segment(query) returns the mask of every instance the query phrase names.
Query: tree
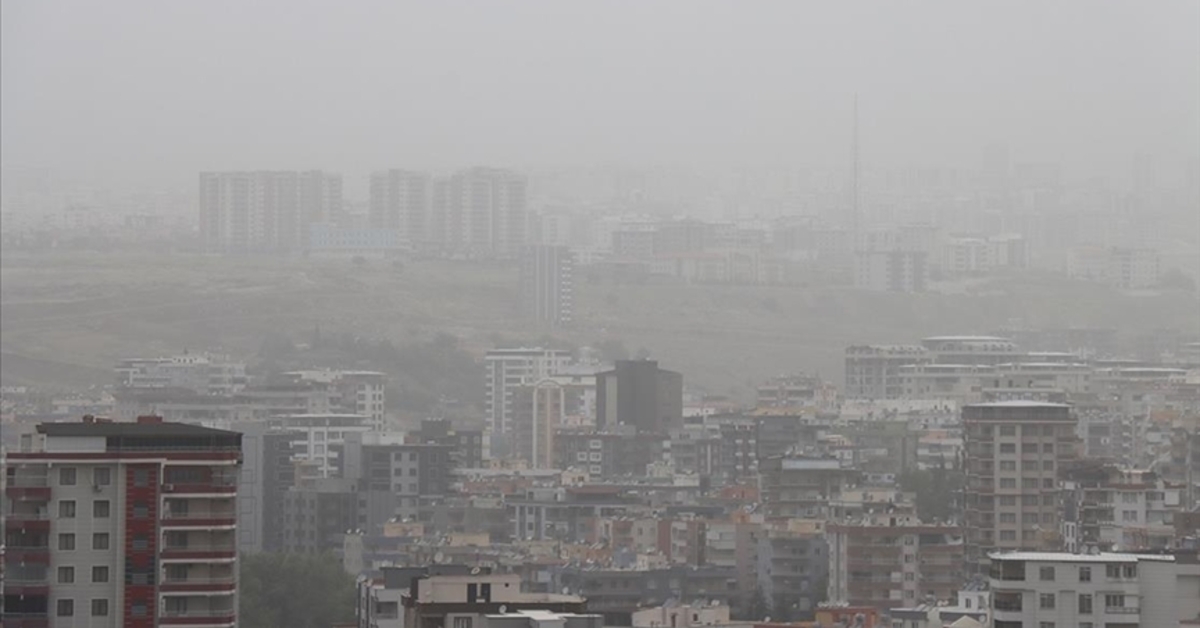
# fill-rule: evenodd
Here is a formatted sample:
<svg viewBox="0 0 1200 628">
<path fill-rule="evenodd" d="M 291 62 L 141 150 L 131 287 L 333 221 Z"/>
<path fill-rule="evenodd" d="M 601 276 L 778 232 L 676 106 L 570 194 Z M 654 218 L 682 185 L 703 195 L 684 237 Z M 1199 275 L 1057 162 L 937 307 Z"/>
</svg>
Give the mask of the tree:
<svg viewBox="0 0 1200 628">
<path fill-rule="evenodd" d="M 918 516 L 925 522 L 931 522 L 935 520 L 946 521 L 956 518 L 957 512 L 958 495 L 963 485 L 963 475 L 958 468 L 947 468 L 944 462 L 931 469 L 910 471 L 902 474 L 899 479 L 900 485 L 903 490 L 916 493 L 916 503 Z"/>
<path fill-rule="evenodd" d="M 239 596 L 240 600 L 239 625 L 243 628 L 326 628 L 336 623 L 353 621 L 355 604 L 355 579 L 344 571 L 339 560 L 331 555 L 275 554 L 254 554 L 241 559 Z"/>
</svg>

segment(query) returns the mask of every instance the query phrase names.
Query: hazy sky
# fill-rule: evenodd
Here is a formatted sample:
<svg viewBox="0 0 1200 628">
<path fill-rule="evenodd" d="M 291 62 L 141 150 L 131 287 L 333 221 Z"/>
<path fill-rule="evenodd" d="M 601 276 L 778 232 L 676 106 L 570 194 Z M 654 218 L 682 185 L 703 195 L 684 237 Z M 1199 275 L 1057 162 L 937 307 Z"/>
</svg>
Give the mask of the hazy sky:
<svg viewBox="0 0 1200 628">
<path fill-rule="evenodd" d="M 198 169 L 325 168 L 356 174 L 383 167 L 443 167 L 481 163 L 520 166 L 597 163 L 838 164 L 847 161 L 853 95 L 860 94 L 864 160 L 870 162 L 977 166 L 984 143 L 1007 141 L 1016 160 L 1060 161 L 1074 171 L 1123 171 L 1136 151 L 1179 162 L 1200 151 L 1200 1 L 930 2 L 490 2 L 220 2 L 4 0 L 2 14 L 0 145 L 4 165 L 46 166 L 91 179 L 106 177 L 121 184 L 193 181 Z"/>
</svg>

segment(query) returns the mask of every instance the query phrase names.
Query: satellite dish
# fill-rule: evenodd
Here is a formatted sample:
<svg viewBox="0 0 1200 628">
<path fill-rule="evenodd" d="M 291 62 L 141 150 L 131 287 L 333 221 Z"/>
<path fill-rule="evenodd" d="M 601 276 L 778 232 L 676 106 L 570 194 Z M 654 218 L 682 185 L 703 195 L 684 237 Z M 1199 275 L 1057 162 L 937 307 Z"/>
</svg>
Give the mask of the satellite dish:
<svg viewBox="0 0 1200 628">
<path fill-rule="evenodd" d="M 480 569 L 477 565 L 471 569 L 471 575 L 477 575 L 480 573 Z"/>
<path fill-rule="evenodd" d="M 435 553 L 433 558 L 435 564 L 441 564 L 444 560 L 444 556 L 443 552 L 439 551 Z"/>
<path fill-rule="evenodd" d="M 569 591 L 569 587 L 564 586 L 561 591 L 563 595 L 568 595 L 570 590 Z"/>
<path fill-rule="evenodd" d="M 507 609 L 506 605 L 501 605 L 499 608 L 499 613 L 502 614 L 506 613 Z"/>
</svg>

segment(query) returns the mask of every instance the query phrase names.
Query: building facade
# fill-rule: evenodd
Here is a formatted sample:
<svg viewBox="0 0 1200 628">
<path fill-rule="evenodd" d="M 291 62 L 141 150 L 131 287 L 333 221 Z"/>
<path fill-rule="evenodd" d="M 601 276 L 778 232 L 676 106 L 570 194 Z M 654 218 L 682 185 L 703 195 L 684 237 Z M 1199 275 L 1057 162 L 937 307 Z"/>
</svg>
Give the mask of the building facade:
<svg viewBox="0 0 1200 628">
<path fill-rule="evenodd" d="M 237 497 L 241 434 L 190 425 L 163 422 L 157 417 L 142 417 L 135 423 L 114 423 L 88 417 L 79 423 L 45 423 L 33 434 L 23 436 L 20 451 L 9 453 L 6 468 L 6 564 L 3 625 L 19 627 L 80 625 L 143 628 L 172 625 L 237 626 Z"/>
<path fill-rule="evenodd" d="M 525 317 L 529 320 L 550 327 L 568 326 L 572 323 L 574 284 L 574 256 L 566 246 L 530 245 L 522 249 L 520 271 L 520 306 Z"/>
<path fill-rule="evenodd" d="M 332 220 L 342 213 L 342 175 L 315 171 L 254 171 L 250 172 L 202 172 L 199 177 L 199 216 L 201 244 L 204 251 L 212 253 L 257 254 L 300 254 L 307 249 L 311 224 Z"/>
<path fill-rule="evenodd" d="M 1076 421 L 1069 405 L 1029 401 L 1011 401 L 968 405 L 962 411 L 964 434 L 966 560 L 969 569 L 980 570 L 985 567 L 988 552 L 999 550 L 1057 550 L 1061 545 L 1061 489 L 1058 479 L 1059 468 L 1076 458 Z"/>
</svg>

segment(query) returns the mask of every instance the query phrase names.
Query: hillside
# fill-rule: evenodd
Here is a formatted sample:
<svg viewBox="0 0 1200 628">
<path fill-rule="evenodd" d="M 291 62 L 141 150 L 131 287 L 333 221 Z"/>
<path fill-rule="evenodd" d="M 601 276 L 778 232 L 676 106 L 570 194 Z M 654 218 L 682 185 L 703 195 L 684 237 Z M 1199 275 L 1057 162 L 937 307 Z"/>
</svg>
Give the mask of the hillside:
<svg viewBox="0 0 1200 628">
<path fill-rule="evenodd" d="M 961 294 L 873 294 L 840 287 L 751 287 L 690 285 L 661 281 L 619 284 L 603 278 L 580 281 L 576 288 L 577 327 L 549 338 L 516 316 L 516 266 L 409 260 L 400 268 L 374 261 L 360 267 L 344 261 L 209 258 L 193 256 L 152 257 L 134 252 L 119 256 L 56 252 L 0 258 L 0 376 L 5 384 L 79 385 L 108 383 L 111 364 L 123 356 L 173 354 L 181 350 L 219 350 L 251 357 L 269 334 L 284 334 L 301 344 L 316 329 L 402 344 L 446 332 L 460 337 L 463 346 L 476 355 L 495 344 L 553 341 L 576 345 L 619 339 L 631 353 L 643 349 L 711 392 L 745 395 L 753 383 L 772 374 L 812 369 L 840 382 L 842 351 L 847 344 L 866 342 L 909 342 L 925 335 L 989 332 L 1017 319 L 1033 327 L 1116 326 L 1129 335 L 1162 328 L 1196 329 L 1200 319 L 1194 295 L 1179 293 L 1128 295 L 1099 286 L 1048 278 L 957 287 Z"/>
</svg>

